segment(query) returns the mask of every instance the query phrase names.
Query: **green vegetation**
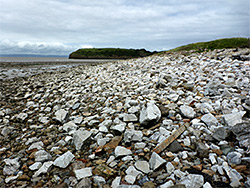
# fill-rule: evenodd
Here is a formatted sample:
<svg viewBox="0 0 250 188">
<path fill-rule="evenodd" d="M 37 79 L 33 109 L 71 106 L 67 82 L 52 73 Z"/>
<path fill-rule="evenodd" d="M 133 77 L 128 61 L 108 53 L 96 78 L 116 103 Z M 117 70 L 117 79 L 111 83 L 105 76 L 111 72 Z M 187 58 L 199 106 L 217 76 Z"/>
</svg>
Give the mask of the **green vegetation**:
<svg viewBox="0 0 250 188">
<path fill-rule="evenodd" d="M 148 56 L 154 54 L 155 52 L 146 51 L 145 49 L 129 49 L 111 48 L 89 48 L 87 49 L 79 49 L 76 51 L 71 53 L 69 56 L 70 59 L 122 59 L 135 58 Z"/>
<path fill-rule="evenodd" d="M 249 48 L 250 46 L 250 42 L 249 38 L 226 38 L 224 39 L 220 39 L 212 41 L 206 42 L 202 42 L 194 43 L 178 47 L 168 51 L 166 52 L 173 52 L 186 51 L 190 51 L 192 50 L 198 52 L 207 51 L 216 49 L 233 48 Z"/>
</svg>

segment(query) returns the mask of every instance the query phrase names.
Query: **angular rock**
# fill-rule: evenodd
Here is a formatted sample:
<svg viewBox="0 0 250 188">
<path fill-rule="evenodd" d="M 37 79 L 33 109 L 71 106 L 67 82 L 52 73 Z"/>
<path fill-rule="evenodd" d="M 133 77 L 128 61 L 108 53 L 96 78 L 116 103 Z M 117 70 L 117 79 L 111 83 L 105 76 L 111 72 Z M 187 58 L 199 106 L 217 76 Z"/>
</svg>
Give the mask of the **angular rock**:
<svg viewBox="0 0 250 188">
<path fill-rule="evenodd" d="M 82 147 L 85 141 L 89 138 L 90 138 L 91 134 L 91 132 L 86 130 L 79 129 L 79 131 L 78 129 L 75 133 L 74 131 L 73 138 L 73 142 L 75 146 L 76 150 L 80 150 Z"/>
<path fill-rule="evenodd" d="M 64 124 L 62 128 L 63 128 L 64 131 L 68 132 L 77 130 L 78 126 L 73 122 L 71 121 L 69 122 Z"/>
<path fill-rule="evenodd" d="M 30 166 L 29 165 L 29 169 L 33 171 L 34 170 L 35 170 L 39 169 L 42 165 L 42 163 L 40 162 L 36 162 Z"/>
<path fill-rule="evenodd" d="M 116 158 L 121 156 L 125 156 L 130 155 L 132 154 L 131 150 L 130 150 L 126 148 L 121 146 L 117 146 L 115 149 L 115 154 Z"/>
<path fill-rule="evenodd" d="M 242 123 L 242 117 L 245 115 L 246 111 L 242 111 L 238 112 L 229 114 L 226 114 L 222 116 L 224 121 L 226 125 L 231 126 L 235 126 L 237 124 Z"/>
<path fill-rule="evenodd" d="M 77 180 L 81 180 L 80 179 L 92 176 L 92 168 L 90 167 L 86 167 L 88 168 L 77 169 L 79 170 L 74 170 L 75 175 L 77 179 Z"/>
<path fill-rule="evenodd" d="M 143 136 L 143 133 L 140 131 L 130 129 L 126 129 L 124 136 L 124 141 L 126 142 L 137 141 L 141 141 Z"/>
<path fill-rule="evenodd" d="M 94 183 L 100 187 L 102 187 L 102 185 L 106 184 L 106 182 L 104 178 L 100 176 L 94 176 L 93 179 Z"/>
<path fill-rule="evenodd" d="M 155 105 L 153 101 L 151 101 L 147 104 L 146 108 L 144 105 L 140 113 L 140 119 L 139 117 L 140 124 L 145 125 L 147 125 L 151 123 L 152 122 L 158 122 L 160 120 L 161 116 L 161 112 L 159 108 Z"/>
<path fill-rule="evenodd" d="M 146 161 L 136 161 L 135 163 L 135 167 L 142 172 L 146 174 L 148 174 L 150 172 L 149 163 Z"/>
<path fill-rule="evenodd" d="M 250 121 L 249 121 L 239 124 L 236 125 L 231 128 L 232 132 L 236 135 L 237 140 L 239 141 L 239 145 L 242 147 L 248 147 L 250 144 L 250 136 L 249 138 L 250 132 Z"/>
<path fill-rule="evenodd" d="M 111 188 L 118 188 L 119 184 L 120 186 L 121 177 L 119 176 L 117 177 L 112 181 Z"/>
<path fill-rule="evenodd" d="M 161 185 L 160 184 L 160 188 L 169 188 L 174 185 L 173 181 L 171 180 L 170 180 L 165 183 Z"/>
<path fill-rule="evenodd" d="M 204 182 L 204 177 L 202 175 L 194 174 L 189 174 L 189 175 L 182 178 L 181 179 L 179 183 L 182 184 L 183 184 L 187 187 L 185 188 L 199 188 L 203 186 Z"/>
<path fill-rule="evenodd" d="M 61 168 L 66 168 L 71 162 L 75 156 L 69 151 L 67 151 L 67 152 L 60 156 L 61 157 L 56 158 L 56 159 L 53 164 L 56 166 L 60 167 Z"/>
<path fill-rule="evenodd" d="M 210 113 L 203 115 L 201 119 L 201 121 L 202 121 L 209 127 L 214 126 L 212 125 L 217 126 L 218 124 L 218 120 Z"/>
<path fill-rule="evenodd" d="M 228 134 L 225 128 L 224 127 L 221 127 L 217 128 L 212 136 L 214 136 L 212 137 L 219 141 L 225 140 L 228 135 Z"/>
<path fill-rule="evenodd" d="M 47 161 L 52 159 L 52 157 L 49 153 L 44 150 L 40 150 L 36 152 L 35 155 L 35 160 L 36 162 L 40 162 Z"/>
<path fill-rule="evenodd" d="M 200 142 L 198 143 L 197 143 L 196 147 L 196 151 L 197 151 L 199 156 L 203 158 L 208 156 L 208 154 L 209 150 L 208 152 L 209 149 L 204 143 Z"/>
<path fill-rule="evenodd" d="M 174 172 L 175 168 L 171 162 L 168 162 L 166 165 L 166 167 L 168 174 L 172 174 Z"/>
<path fill-rule="evenodd" d="M 157 153 L 153 152 L 149 161 L 150 167 L 153 171 L 155 170 L 165 163 L 166 163 L 166 160 L 162 159 Z"/>
<path fill-rule="evenodd" d="M 238 165 L 241 164 L 241 157 L 242 155 L 238 152 L 229 152 L 227 155 L 227 159 L 229 164 L 234 164 Z"/>
<path fill-rule="evenodd" d="M 33 178 L 37 177 L 41 174 L 45 174 L 49 171 L 53 164 L 53 161 L 47 161 L 49 162 L 44 162 L 42 166 L 40 167 L 38 171 L 37 170 L 33 176 Z"/>
<path fill-rule="evenodd" d="M 123 121 L 126 122 L 137 122 L 138 120 L 137 116 L 134 114 L 125 114 L 123 118 Z"/>
<path fill-rule="evenodd" d="M 91 186 L 91 182 L 89 178 L 83 178 L 76 186 L 75 188 L 90 188 Z"/>
<path fill-rule="evenodd" d="M 3 169 L 3 174 L 6 175 L 11 175 L 15 173 L 19 169 L 20 165 L 18 161 L 18 158 L 14 158 L 16 159 L 6 159 L 2 160 L 5 162 L 5 165 Z"/>
<path fill-rule="evenodd" d="M 63 123 L 67 117 L 68 113 L 66 110 L 62 109 L 59 110 L 55 112 L 55 117 L 56 115 L 55 119 L 60 122 Z"/>
<path fill-rule="evenodd" d="M 142 173 L 140 172 L 133 167 L 135 166 L 131 166 L 125 171 L 127 175 L 126 174 L 125 179 L 128 183 L 133 184 L 134 184 L 135 181 L 138 175 Z"/>
<path fill-rule="evenodd" d="M 186 105 L 182 105 L 181 107 L 180 105 L 180 111 L 182 115 L 186 117 L 191 119 L 195 117 L 196 113 L 192 107 Z"/>
</svg>

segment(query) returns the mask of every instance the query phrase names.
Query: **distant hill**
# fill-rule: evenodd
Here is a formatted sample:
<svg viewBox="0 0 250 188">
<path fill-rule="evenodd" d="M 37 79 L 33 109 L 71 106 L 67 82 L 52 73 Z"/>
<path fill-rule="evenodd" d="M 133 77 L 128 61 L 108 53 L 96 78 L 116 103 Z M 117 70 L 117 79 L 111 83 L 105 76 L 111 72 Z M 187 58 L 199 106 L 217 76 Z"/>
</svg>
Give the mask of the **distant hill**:
<svg viewBox="0 0 250 188">
<path fill-rule="evenodd" d="M 143 57 L 148 56 L 153 54 L 157 52 L 151 52 L 144 49 L 131 49 L 113 48 L 89 48 L 87 49 L 79 49 L 76 51 L 71 53 L 69 56 L 70 59 L 125 59 Z"/>
<path fill-rule="evenodd" d="M 227 38 L 223 39 L 220 39 L 207 42 L 202 42 L 194 43 L 178 47 L 171 50 L 165 52 L 172 52 L 187 51 L 191 51 L 191 50 L 199 52 L 211 50 L 217 49 L 232 48 L 249 48 L 250 46 L 250 39 L 248 38 Z"/>
</svg>

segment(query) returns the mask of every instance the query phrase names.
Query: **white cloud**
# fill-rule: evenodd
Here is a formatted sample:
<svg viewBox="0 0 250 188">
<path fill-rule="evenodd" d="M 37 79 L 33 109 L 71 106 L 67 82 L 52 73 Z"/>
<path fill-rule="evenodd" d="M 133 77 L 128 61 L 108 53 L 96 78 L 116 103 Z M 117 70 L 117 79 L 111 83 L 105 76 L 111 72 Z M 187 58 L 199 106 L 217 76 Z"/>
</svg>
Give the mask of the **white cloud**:
<svg viewBox="0 0 250 188">
<path fill-rule="evenodd" d="M 0 0 L 0 40 L 8 39 L 12 41 L 15 41 L 18 49 L 18 41 L 29 41 L 19 45 L 21 51 L 29 50 L 33 53 L 67 53 L 75 47 L 83 46 L 92 47 L 114 47 L 137 48 L 146 48 L 150 50 L 157 50 L 168 49 L 179 45 L 193 42 L 210 40 L 227 37 L 249 37 L 249 19 L 250 15 L 249 6 L 249 0 L 219 0 L 215 1 L 205 0 L 202 1 L 198 0 L 158 0 L 154 1 L 146 0 L 137 1 L 131 0 L 108 0 L 104 1 L 96 0 L 45 0 L 47 1 L 39 0 L 34 1 L 22 0 Z M 8 46 L 9 51 L 13 50 Z"/>
</svg>

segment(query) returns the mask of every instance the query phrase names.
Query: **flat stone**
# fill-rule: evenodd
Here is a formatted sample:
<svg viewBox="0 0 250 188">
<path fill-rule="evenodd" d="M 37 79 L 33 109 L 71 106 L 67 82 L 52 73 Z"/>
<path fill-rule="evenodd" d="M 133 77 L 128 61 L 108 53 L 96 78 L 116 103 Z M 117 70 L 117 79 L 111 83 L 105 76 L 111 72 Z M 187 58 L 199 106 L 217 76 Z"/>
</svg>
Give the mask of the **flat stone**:
<svg viewBox="0 0 250 188">
<path fill-rule="evenodd" d="M 182 178 L 181 179 L 179 183 L 182 184 L 183 184 L 187 187 L 185 188 L 199 188 L 203 186 L 204 182 L 204 177 L 202 175 L 194 174 L 189 174 L 189 175 Z"/>
<path fill-rule="evenodd" d="M 79 170 L 74 170 L 75 175 L 77 179 L 77 180 L 81 180 L 80 179 L 92 176 L 92 168 L 90 167 L 86 167 L 88 168 L 77 169 Z"/>
<path fill-rule="evenodd" d="M 29 169 L 33 171 L 39 169 L 42 165 L 42 163 L 40 162 L 36 162 L 30 166 L 29 165 Z"/>
<path fill-rule="evenodd" d="M 165 183 L 161 185 L 160 184 L 160 188 L 169 188 L 174 185 L 173 181 L 171 180 L 170 180 Z"/>
<path fill-rule="evenodd" d="M 146 161 L 136 161 L 135 163 L 135 167 L 142 172 L 146 174 L 148 174 L 150 172 L 149 163 Z"/>
<path fill-rule="evenodd" d="M 196 151 L 197 151 L 199 156 L 203 158 L 208 156 L 208 154 L 209 150 L 208 152 L 209 149 L 204 143 L 200 142 L 196 144 Z"/>
<path fill-rule="evenodd" d="M 112 130 L 119 131 L 117 132 L 123 133 L 125 129 L 126 125 L 126 123 L 121 123 L 119 124 L 114 126 L 110 129 Z"/>
<path fill-rule="evenodd" d="M 121 156 L 125 156 L 130 155 L 132 154 L 131 150 L 130 150 L 126 148 L 121 146 L 117 146 L 115 149 L 115 154 L 116 158 Z"/>
<path fill-rule="evenodd" d="M 229 164 L 234 164 L 238 165 L 241 164 L 241 159 L 242 155 L 238 152 L 229 152 L 227 155 L 227 159 Z"/>
<path fill-rule="evenodd" d="M 140 124 L 144 125 L 148 125 L 151 122 L 158 122 L 160 120 L 161 116 L 161 112 L 159 108 L 157 107 L 153 101 L 149 101 L 151 102 L 148 102 L 146 108 L 144 105 L 140 113 L 140 119 L 139 117 Z"/>
<path fill-rule="evenodd" d="M 135 149 L 142 149 L 146 147 L 146 143 L 142 142 L 138 142 L 136 143 L 135 144 Z"/>
<path fill-rule="evenodd" d="M 35 160 L 36 162 L 40 162 L 47 161 L 52 159 L 52 157 L 49 153 L 44 150 L 40 150 L 36 152 L 35 155 Z"/>
<path fill-rule="evenodd" d="M 56 158 L 56 159 L 53 164 L 56 166 L 60 167 L 61 168 L 66 168 L 71 162 L 75 156 L 69 151 L 67 151 L 67 152 L 60 156 L 61 157 Z"/>
<path fill-rule="evenodd" d="M 226 172 L 226 173 L 230 179 L 231 183 L 229 184 L 233 187 L 240 187 L 241 185 L 240 180 L 244 179 L 243 178 L 235 169 L 233 169 L 230 167 L 229 166 L 226 162 L 223 162 L 223 168 Z"/>
<path fill-rule="evenodd" d="M 186 105 L 182 105 L 181 107 L 180 105 L 180 110 L 181 114 L 185 116 L 186 117 L 191 119 L 195 117 L 196 113 L 192 107 Z"/>
<path fill-rule="evenodd" d="M 118 188 L 119 184 L 120 186 L 121 177 L 119 176 L 115 178 L 112 182 L 111 187 L 114 188 Z"/>
<path fill-rule="evenodd" d="M 238 112 L 229 114 L 226 114 L 222 116 L 224 121 L 226 125 L 231 126 L 235 126 L 237 124 L 242 123 L 242 117 L 245 115 L 246 111 L 242 111 Z"/>
<path fill-rule="evenodd" d="M 82 147 L 85 141 L 89 138 L 90 138 L 91 134 L 91 132 L 86 130 L 79 129 L 79 131 L 78 129 L 75 133 L 74 131 L 73 138 L 73 142 L 75 146 L 76 150 L 80 150 Z"/>
<path fill-rule="evenodd" d="M 215 118 L 217 117 L 215 117 L 210 113 L 203 115 L 201 119 L 201 121 L 202 121 L 209 127 L 214 126 L 212 125 L 217 126 L 218 124 L 218 120 Z"/>
<path fill-rule="evenodd" d="M 89 178 L 83 178 L 76 186 L 75 188 L 90 188 L 91 186 L 91 182 Z"/>
<path fill-rule="evenodd" d="M 65 120 L 68 114 L 68 112 L 66 110 L 62 109 L 61 109 L 57 111 L 56 110 L 55 117 L 56 115 L 55 119 L 60 122 L 63 123 Z"/>
<path fill-rule="evenodd" d="M 141 141 L 143 136 L 143 135 L 142 131 L 129 129 L 126 129 L 125 133 L 124 134 L 124 141 L 126 142 L 137 141 Z"/>
<path fill-rule="evenodd" d="M 69 122 L 64 124 L 62 128 L 63 128 L 64 131 L 68 132 L 77 130 L 78 126 L 73 122 L 71 121 Z"/>
<path fill-rule="evenodd" d="M 126 174 L 125 179 L 128 183 L 133 184 L 134 184 L 135 181 L 138 175 L 142 173 L 140 172 L 133 167 L 135 166 L 129 166 L 129 168 L 125 171 L 127 175 Z"/>
<path fill-rule="evenodd" d="M 38 171 L 37 170 L 33 176 L 33 178 L 37 177 L 41 174 L 45 174 L 49 171 L 53 164 L 53 161 L 47 161 L 49 162 L 44 162 L 42 166 L 40 167 Z"/>
<path fill-rule="evenodd" d="M 18 158 L 14 158 L 16 159 L 6 159 L 2 160 L 5 162 L 5 165 L 3 169 L 3 174 L 6 175 L 11 175 L 15 173 L 19 169 L 20 165 L 18 161 Z"/>
<path fill-rule="evenodd" d="M 43 149 L 44 144 L 43 143 L 42 141 L 38 141 L 40 142 L 36 142 L 31 145 L 28 149 L 29 150 L 36 149 L 40 150 Z"/>
<path fill-rule="evenodd" d="M 134 114 L 125 114 L 123 117 L 123 121 L 126 122 L 137 122 L 138 120 L 137 116 Z"/>
<path fill-rule="evenodd" d="M 225 140 L 228 135 L 226 129 L 224 127 L 220 127 L 218 128 L 217 128 L 212 136 L 214 136 L 212 137 L 219 141 Z"/>
<path fill-rule="evenodd" d="M 166 165 L 166 167 L 168 174 L 172 174 L 174 172 L 175 168 L 171 162 L 168 162 Z"/>
<path fill-rule="evenodd" d="M 28 117 L 28 114 L 26 113 L 20 113 L 19 115 L 18 113 L 17 119 L 23 121 Z"/>
<path fill-rule="evenodd" d="M 166 160 L 162 159 L 157 153 L 153 152 L 149 161 L 150 167 L 153 171 L 155 170 L 165 163 L 166 163 Z"/>
<path fill-rule="evenodd" d="M 250 144 L 250 136 L 249 138 L 250 132 L 250 121 L 246 121 L 248 122 L 241 123 L 236 125 L 231 128 L 232 132 L 236 135 L 237 140 L 239 141 L 239 145 L 242 147 L 248 147 Z"/>
<path fill-rule="evenodd" d="M 106 182 L 104 178 L 100 176 L 93 176 L 93 179 L 94 183 L 100 187 L 102 187 L 102 185 L 106 184 Z"/>
<path fill-rule="evenodd" d="M 175 139 L 167 148 L 168 150 L 174 153 L 178 153 L 178 152 L 183 150 L 183 148 Z"/>
</svg>

